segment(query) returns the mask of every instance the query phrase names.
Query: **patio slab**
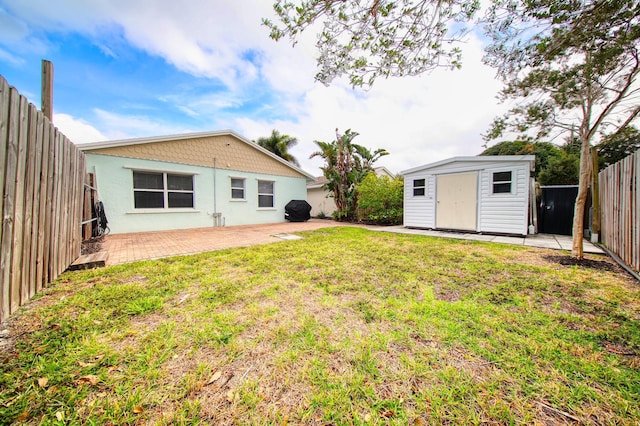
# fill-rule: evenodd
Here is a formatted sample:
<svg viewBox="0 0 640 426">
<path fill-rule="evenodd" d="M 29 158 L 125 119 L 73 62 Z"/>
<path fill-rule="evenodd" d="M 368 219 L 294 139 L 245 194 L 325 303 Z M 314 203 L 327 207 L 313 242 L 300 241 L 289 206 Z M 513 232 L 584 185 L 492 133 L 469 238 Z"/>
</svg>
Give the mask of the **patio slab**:
<svg viewBox="0 0 640 426">
<path fill-rule="evenodd" d="M 464 234 L 456 232 L 442 231 L 426 229 L 413 229 L 402 226 L 395 226 L 391 227 L 377 227 L 376 229 L 381 231 L 408 234 L 450 238 L 520 245 L 531 247 L 546 248 L 560 250 L 571 250 L 572 246 L 572 237 L 563 235 L 539 234 L 529 235 L 525 237 L 485 235 L 486 234 L 466 233 Z M 601 254 L 605 254 L 603 250 L 596 246 L 586 239 L 583 239 L 583 249 L 585 253 Z"/>
<path fill-rule="evenodd" d="M 502 243 L 563 250 L 571 250 L 571 237 L 540 234 L 523 237 L 501 236 L 471 233 L 449 232 L 433 230 L 412 229 L 401 226 L 366 226 L 328 220 L 312 219 L 306 222 L 287 222 L 272 224 L 201 228 L 177 230 L 107 235 L 101 249 L 108 252 L 107 265 L 113 265 L 180 255 L 193 254 L 229 248 L 271 243 L 301 238 L 292 234 L 299 232 L 339 226 L 357 226 L 378 231 L 489 242 Z M 605 253 L 585 239 L 583 248 L 586 253 Z"/>
</svg>

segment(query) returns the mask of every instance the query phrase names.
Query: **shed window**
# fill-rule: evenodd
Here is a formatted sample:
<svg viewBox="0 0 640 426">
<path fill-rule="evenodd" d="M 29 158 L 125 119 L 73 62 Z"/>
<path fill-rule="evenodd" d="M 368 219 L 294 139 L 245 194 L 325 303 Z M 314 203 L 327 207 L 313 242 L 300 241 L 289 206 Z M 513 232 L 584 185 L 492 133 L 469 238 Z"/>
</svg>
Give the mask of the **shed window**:
<svg viewBox="0 0 640 426">
<path fill-rule="evenodd" d="M 193 175 L 187 174 L 176 174 L 161 172 L 134 171 L 133 176 L 134 202 L 134 207 L 138 209 L 190 208 L 194 208 L 194 194 Z"/>
<path fill-rule="evenodd" d="M 512 187 L 512 171 L 506 171 L 504 172 L 493 172 L 493 194 L 504 193 L 511 193 Z"/>
<path fill-rule="evenodd" d="M 413 196 L 423 196 L 425 195 L 426 185 L 426 180 L 424 179 L 417 179 L 413 180 Z"/>
<path fill-rule="evenodd" d="M 231 178 L 231 198 L 235 200 L 245 200 L 245 179 L 241 178 Z"/>
<path fill-rule="evenodd" d="M 274 208 L 274 181 L 268 181 L 258 180 L 258 208 Z"/>
</svg>

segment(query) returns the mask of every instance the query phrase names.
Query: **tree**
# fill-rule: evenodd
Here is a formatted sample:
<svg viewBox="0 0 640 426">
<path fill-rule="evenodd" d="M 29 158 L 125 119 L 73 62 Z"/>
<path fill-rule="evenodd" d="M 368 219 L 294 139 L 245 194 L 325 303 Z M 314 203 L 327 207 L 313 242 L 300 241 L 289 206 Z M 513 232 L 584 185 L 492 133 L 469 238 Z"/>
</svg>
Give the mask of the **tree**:
<svg viewBox="0 0 640 426">
<path fill-rule="evenodd" d="M 485 149 L 480 155 L 484 156 L 489 155 L 535 155 L 535 160 L 536 166 L 532 176 L 536 178 L 548 167 L 550 162 L 560 159 L 563 155 L 562 150 L 557 146 L 548 142 L 512 141 L 504 141 Z"/>
<path fill-rule="evenodd" d="M 613 135 L 633 121 L 640 112 L 638 97 L 640 90 L 636 84 L 640 63 L 638 48 L 640 37 L 640 2 L 636 0 L 540 0 L 532 1 L 494 0 L 485 21 L 487 33 L 492 40 L 484 60 L 496 68 L 505 85 L 501 93 L 503 100 L 519 100 L 518 104 L 504 116 L 496 119 L 485 137 L 490 140 L 510 131 L 518 133 L 520 138 L 537 140 L 562 133 L 575 133 L 580 142 L 579 188 L 574 214 L 572 256 L 583 259 L 583 225 L 584 211 L 590 179 L 590 145 L 597 142 L 602 133 Z"/>
<path fill-rule="evenodd" d="M 486 149 L 479 155 L 535 155 L 536 166 L 532 176 L 535 177 L 540 185 L 574 185 L 578 184 L 579 169 L 579 143 L 575 151 L 575 144 L 569 141 L 560 147 L 554 144 L 547 142 L 513 141 L 503 141 Z"/>
<path fill-rule="evenodd" d="M 634 127 L 628 126 L 617 133 L 606 137 L 597 146 L 599 166 L 599 171 L 621 160 L 640 149 L 640 131 Z"/>
<path fill-rule="evenodd" d="M 257 140 L 257 144 L 287 161 L 292 163 L 297 166 L 299 166 L 298 160 L 288 152 L 289 149 L 297 144 L 297 139 L 285 134 L 281 134 L 276 130 L 274 129 L 269 137 L 262 137 Z"/>
<path fill-rule="evenodd" d="M 320 168 L 328 181 L 324 188 L 333 194 L 337 210 L 333 213 L 336 220 L 354 220 L 356 216 L 358 201 L 357 187 L 368 173 L 374 170 L 372 166 L 380 157 L 390 154 L 385 149 L 377 149 L 373 153 L 365 147 L 351 142 L 359 134 L 348 129 L 343 135 L 338 134 L 338 129 L 336 129 L 336 140 L 332 142 L 313 141 L 319 146 L 320 150 L 312 153 L 309 158 L 320 157 L 325 160 L 325 165 Z"/>
<path fill-rule="evenodd" d="M 404 183 L 402 177 L 396 177 L 392 179 L 385 175 L 381 176 L 377 176 L 374 172 L 369 172 L 357 189 L 359 195 L 358 200 L 358 213 L 359 219 L 372 223 L 382 225 L 394 225 L 402 223 L 403 215 Z"/>
<path fill-rule="evenodd" d="M 456 44 L 466 32 L 460 23 L 471 19 L 479 8 L 479 0 L 368 0 L 356 1 L 334 0 L 309 0 L 295 3 L 289 0 L 276 0 L 273 7 L 279 23 L 264 18 L 262 23 L 270 29 L 270 37 L 277 41 L 287 36 L 294 46 L 300 34 L 317 23 L 322 26 L 316 41 L 318 52 L 316 80 L 328 86 L 336 77 L 347 75 L 353 87 L 370 87 L 378 77 L 417 75 L 441 66 L 455 68 L 460 68 L 461 52 Z"/>
<path fill-rule="evenodd" d="M 551 159 L 545 168 L 541 170 L 538 176 L 538 181 L 540 185 L 575 185 L 579 183 L 579 169 L 580 159 L 578 155 L 574 155 L 561 151 L 561 156 Z"/>
</svg>

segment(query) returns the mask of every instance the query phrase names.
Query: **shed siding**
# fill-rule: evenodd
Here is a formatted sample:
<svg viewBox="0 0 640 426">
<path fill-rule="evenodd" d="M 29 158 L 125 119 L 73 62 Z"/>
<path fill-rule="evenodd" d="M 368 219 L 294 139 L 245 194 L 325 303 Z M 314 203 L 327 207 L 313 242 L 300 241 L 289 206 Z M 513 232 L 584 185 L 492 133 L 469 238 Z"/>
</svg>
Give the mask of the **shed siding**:
<svg viewBox="0 0 640 426">
<path fill-rule="evenodd" d="M 528 183 L 529 179 L 528 164 L 501 164 L 496 167 L 487 167 L 481 174 L 479 213 L 479 232 L 488 232 L 526 235 L 528 218 Z M 492 194 L 492 176 L 494 172 L 509 171 L 513 171 L 512 193 L 506 194 Z"/>
<path fill-rule="evenodd" d="M 431 228 L 435 227 L 435 176 L 424 174 L 413 174 L 405 177 L 404 219 L 404 225 L 410 227 L 418 227 Z M 413 179 L 425 179 L 426 188 L 425 189 L 425 196 L 413 196 Z"/>
<path fill-rule="evenodd" d="M 477 161 L 452 162 L 431 167 L 426 167 L 422 170 L 415 170 L 405 174 L 404 225 L 408 227 L 429 228 L 435 228 L 436 194 L 436 175 L 470 172 L 479 171 L 479 183 L 477 228 L 478 232 L 516 234 L 527 235 L 528 221 L 529 184 L 529 171 L 530 163 L 526 161 L 507 161 L 493 162 L 487 158 Z M 512 192 L 507 194 L 493 194 L 493 172 L 512 171 Z M 413 180 L 425 178 L 427 189 L 424 197 L 413 197 Z"/>
</svg>

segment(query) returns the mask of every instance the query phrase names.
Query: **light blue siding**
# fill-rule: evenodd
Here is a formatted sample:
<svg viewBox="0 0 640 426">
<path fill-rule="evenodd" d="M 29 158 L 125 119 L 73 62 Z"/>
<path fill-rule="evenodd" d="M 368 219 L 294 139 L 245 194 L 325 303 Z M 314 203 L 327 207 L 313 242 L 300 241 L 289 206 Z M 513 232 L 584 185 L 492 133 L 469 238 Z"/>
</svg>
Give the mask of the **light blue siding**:
<svg viewBox="0 0 640 426">
<path fill-rule="evenodd" d="M 118 157 L 86 152 L 87 172 L 95 172 L 100 200 L 104 203 L 111 233 L 122 233 L 206 227 L 214 226 L 214 215 L 216 211 L 221 214 L 221 221 L 225 226 L 284 222 L 284 206 L 292 199 L 306 200 L 306 179 L 232 170 L 219 169 L 158 161 Z M 148 170 L 194 174 L 194 209 L 155 209 L 135 210 L 133 198 L 133 170 Z M 274 181 L 274 208 L 258 208 L 258 180 Z M 245 179 L 245 199 L 241 201 L 231 199 L 231 177 Z"/>
</svg>

